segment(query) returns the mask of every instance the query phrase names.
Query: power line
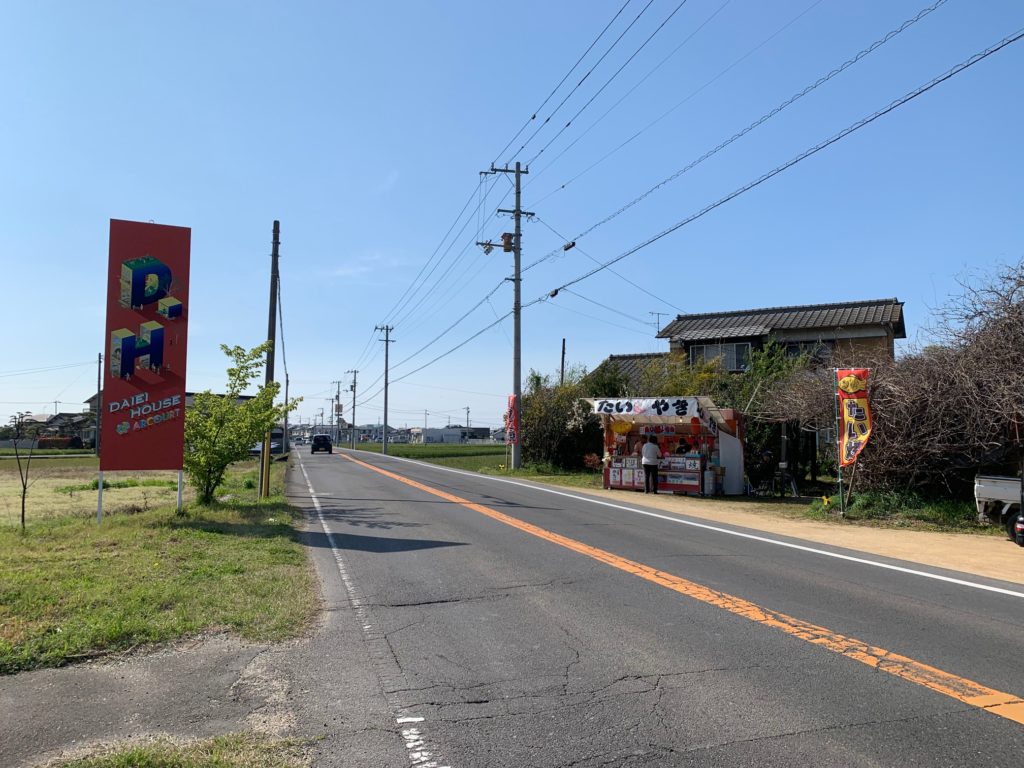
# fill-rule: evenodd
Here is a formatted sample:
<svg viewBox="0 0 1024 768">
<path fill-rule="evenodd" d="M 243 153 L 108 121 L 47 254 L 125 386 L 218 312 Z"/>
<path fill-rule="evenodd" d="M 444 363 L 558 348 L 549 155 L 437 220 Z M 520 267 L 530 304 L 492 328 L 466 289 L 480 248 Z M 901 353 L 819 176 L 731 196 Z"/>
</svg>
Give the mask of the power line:
<svg viewBox="0 0 1024 768">
<path fill-rule="evenodd" d="M 545 167 L 538 171 L 528 185 L 536 182 L 537 178 L 549 169 L 613 111 L 620 105 L 657 71 L 662 67 L 694 37 L 702 30 L 730 4 L 733 0 L 725 0 L 722 4 L 673 49 L 670 53 L 651 69 L 597 119 L 592 123 L 579 135 L 556 155 Z M 549 197 L 553 192 L 545 197 Z"/>
<path fill-rule="evenodd" d="M 938 85 L 1024 37 L 1024 30 L 1020 30 L 957 65 L 923 85 L 911 91 L 868 116 L 852 124 L 838 133 L 801 153 L 790 160 L 705 207 L 695 213 L 602 264 L 528 303 L 524 307 L 543 301 L 550 295 L 582 281 L 646 247 L 692 222 L 808 158 L 927 92 Z"/>
<path fill-rule="evenodd" d="M 773 33 L 742 55 L 721 71 L 657 118 L 649 123 L 599 159 L 558 187 L 552 190 L 540 198 L 537 202 L 542 202 L 557 193 L 565 189 L 570 184 L 612 156 L 681 107 L 767 44 L 824 1 L 816 0 L 814 2 L 779 28 Z M 538 172 L 538 176 L 551 167 L 557 159 L 563 155 L 564 151 L 558 155 L 546 166 Z"/>
<path fill-rule="evenodd" d="M 395 325 L 400 324 L 405 318 L 400 316 L 446 258 L 467 227 L 474 220 L 472 215 L 467 217 L 445 250 L 441 253 L 442 248 L 477 194 L 475 189 L 466 202 L 459 214 L 429 258 L 425 262 L 409 286 L 386 316 Z M 465 246 L 455 258 L 456 260 L 466 251 Z M 413 308 L 417 307 L 424 301 L 422 297 Z M 405 312 L 406 318 L 410 312 Z M 492 187 L 495 182 L 491 182 Z"/>
<path fill-rule="evenodd" d="M 564 291 L 598 307 L 614 313 L 645 326 L 650 325 L 645 321 L 643 321 L 627 313 L 583 295 L 576 291 L 566 288 L 565 287 Z M 646 334 L 649 332 L 645 330 L 642 332 Z M 633 331 L 638 329 L 629 329 Z"/>
<path fill-rule="evenodd" d="M 568 312 L 573 313 L 592 320 L 635 333 L 643 335 L 650 338 L 651 334 L 649 330 L 645 331 L 623 325 L 598 316 L 589 314 L 572 308 L 560 303 L 548 302 L 549 306 Z M 585 297 L 574 294 L 586 300 L 591 301 Z M 567 288 L 565 292 L 569 292 Z M 598 302 L 591 302 L 596 304 Z"/>
<path fill-rule="evenodd" d="M 600 40 L 607 31 L 632 0 L 626 0 L 616 13 L 570 69 L 563 77 L 551 92 L 544 100 L 539 107 L 535 109 L 532 115 L 500 151 L 492 162 L 492 166 L 498 164 L 501 155 L 506 152 L 543 109 L 548 102 Z M 577 87 L 582 83 L 582 79 Z"/>
<path fill-rule="evenodd" d="M 655 299 L 662 304 L 671 307 L 679 312 L 684 311 L 671 302 L 656 295 L 647 289 L 618 272 L 610 268 L 609 272 L 628 284 Z M 547 223 L 538 217 L 533 218 L 540 223 L 562 240 L 566 241 L 565 237 Z M 592 256 L 581 248 L 573 244 L 571 247 L 596 264 L 601 264 L 599 260 Z"/>
<path fill-rule="evenodd" d="M 694 168 L 780 113 L 794 103 L 858 62 L 897 35 L 947 2 L 947 0 L 937 0 L 934 4 L 921 10 L 918 14 L 867 47 L 843 63 L 787 99 L 729 138 L 721 142 L 716 146 L 604 218 L 574 237 L 574 241 L 581 239 L 636 205 L 655 192 Z M 527 270 L 557 254 L 559 250 L 555 249 L 523 269 Z"/>
<path fill-rule="evenodd" d="M 522 152 L 568 100 L 582 85 L 644 14 L 652 4 L 654 0 L 649 0 L 643 8 L 590 69 L 586 73 L 539 126 L 534 131 L 524 143 L 506 163 L 508 165 Z"/>
<path fill-rule="evenodd" d="M 749 191 L 898 108 L 906 104 L 1006 47 L 1024 38 L 1024 30 L 1019 30 L 958 64 L 949 70 L 851 125 L 829 138 L 800 153 L 795 157 L 677 223 L 591 270 L 522 305 L 524 309 L 548 299 L 551 295 L 578 283 L 652 244 L 741 195 Z M 458 344 L 415 369 L 394 380 L 397 383 L 415 374 L 456 351 L 512 315 L 511 311 L 485 326 Z"/>
<path fill-rule="evenodd" d="M 4 372 L 0 372 L 0 377 L 4 378 L 25 375 L 29 375 L 67 369 L 84 366 L 92 366 L 96 364 L 95 360 L 86 362 L 63 364 L 52 366 L 8 371 Z"/>
<path fill-rule="evenodd" d="M 568 129 L 576 118 L 580 116 L 593 102 L 615 79 L 648 44 L 675 15 L 688 0 L 682 0 L 677 6 L 651 34 L 629 57 L 571 118 L 525 165 L 531 165 L 556 140 Z"/>
<path fill-rule="evenodd" d="M 452 260 L 446 269 L 435 280 L 431 289 L 424 291 L 418 300 L 413 305 L 408 307 L 400 317 L 396 311 L 393 324 L 397 326 L 405 322 L 423 303 L 431 294 L 449 275 L 460 259 L 479 237 L 483 227 L 480 227 L 473 238 L 469 240 Z M 468 218 L 445 253 L 423 279 L 423 286 L 427 281 L 451 250 L 454 246 L 455 242 L 464 232 L 470 222 Z M 484 226 L 497 215 L 497 209 L 485 219 Z M 507 192 L 498 206 L 508 197 Z"/>
</svg>

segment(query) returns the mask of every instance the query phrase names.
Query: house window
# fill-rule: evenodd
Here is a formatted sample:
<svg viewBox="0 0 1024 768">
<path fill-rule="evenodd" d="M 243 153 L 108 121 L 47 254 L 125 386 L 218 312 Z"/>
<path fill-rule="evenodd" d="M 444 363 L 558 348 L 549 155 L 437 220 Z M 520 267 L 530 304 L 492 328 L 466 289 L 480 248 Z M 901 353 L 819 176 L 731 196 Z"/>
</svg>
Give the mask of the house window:
<svg viewBox="0 0 1024 768">
<path fill-rule="evenodd" d="M 831 356 L 833 352 L 833 342 L 819 341 L 808 342 L 789 342 L 785 344 L 786 356 L 790 358 L 795 358 L 806 354 L 812 361 L 819 362 L 827 361 Z"/>
<path fill-rule="evenodd" d="M 724 369 L 730 371 L 745 371 L 749 366 L 751 344 L 748 342 L 709 345 L 692 345 L 689 350 L 690 364 L 698 364 L 720 358 Z"/>
</svg>

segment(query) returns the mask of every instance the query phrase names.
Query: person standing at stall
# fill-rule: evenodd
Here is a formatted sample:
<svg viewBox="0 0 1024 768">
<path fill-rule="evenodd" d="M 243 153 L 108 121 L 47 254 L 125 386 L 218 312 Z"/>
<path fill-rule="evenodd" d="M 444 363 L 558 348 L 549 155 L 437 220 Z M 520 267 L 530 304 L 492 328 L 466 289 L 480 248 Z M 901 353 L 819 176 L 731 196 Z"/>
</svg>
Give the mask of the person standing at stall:
<svg viewBox="0 0 1024 768">
<path fill-rule="evenodd" d="M 643 445 L 642 452 L 642 463 L 644 472 L 645 486 L 645 493 L 658 493 L 658 477 L 659 461 L 661 457 L 661 452 L 658 445 L 656 436 L 651 434 L 647 443 Z"/>
</svg>

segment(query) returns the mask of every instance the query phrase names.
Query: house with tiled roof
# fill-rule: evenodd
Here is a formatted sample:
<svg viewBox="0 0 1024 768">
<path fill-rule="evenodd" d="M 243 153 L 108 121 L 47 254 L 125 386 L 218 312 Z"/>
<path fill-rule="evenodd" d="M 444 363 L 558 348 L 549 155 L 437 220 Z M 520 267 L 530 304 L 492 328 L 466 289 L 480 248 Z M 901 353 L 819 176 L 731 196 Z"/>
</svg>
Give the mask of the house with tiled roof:
<svg viewBox="0 0 1024 768">
<path fill-rule="evenodd" d="M 860 301 L 679 315 L 660 330 L 656 337 L 669 341 L 668 353 L 612 354 L 600 364 L 617 371 L 623 377 L 630 392 L 636 394 L 643 374 L 652 363 L 672 355 L 685 355 L 693 364 L 720 358 L 725 369 L 738 372 L 746 370 L 752 349 L 760 349 L 771 340 L 784 346 L 790 355 L 808 354 L 823 359 L 831 359 L 835 355 L 846 364 L 868 364 L 882 357 L 894 358 L 896 339 L 906 338 L 903 303 L 895 298 Z"/>
<path fill-rule="evenodd" d="M 805 353 L 825 359 L 835 354 L 848 363 L 868 362 L 883 357 L 894 358 L 896 339 L 906 338 L 903 303 L 893 298 L 849 302 L 679 315 L 658 332 L 657 338 L 668 339 L 670 353 L 684 354 L 694 363 L 721 357 L 726 370 L 745 371 L 751 350 L 760 348 L 771 339 L 782 345 L 794 356 Z"/>
</svg>

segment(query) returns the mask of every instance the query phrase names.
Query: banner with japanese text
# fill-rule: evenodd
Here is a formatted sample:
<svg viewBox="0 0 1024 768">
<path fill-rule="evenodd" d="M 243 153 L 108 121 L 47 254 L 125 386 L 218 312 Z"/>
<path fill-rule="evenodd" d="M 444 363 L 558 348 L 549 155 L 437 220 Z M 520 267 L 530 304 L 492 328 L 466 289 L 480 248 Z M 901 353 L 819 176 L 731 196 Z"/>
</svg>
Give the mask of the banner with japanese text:
<svg viewBox="0 0 1024 768">
<path fill-rule="evenodd" d="M 100 470 L 182 469 L 183 462 L 189 275 L 191 230 L 187 228 L 111 219 L 107 281 L 107 303 L 101 420 Z"/>
<path fill-rule="evenodd" d="M 871 411 L 868 396 L 868 382 L 870 369 L 863 368 L 853 369 L 836 369 L 837 398 L 839 421 L 839 437 L 838 444 L 840 465 L 847 466 L 854 463 L 869 439 L 872 429 Z"/>
<path fill-rule="evenodd" d="M 519 411 L 517 407 L 516 396 L 513 394 L 508 396 L 508 406 L 504 417 L 505 431 L 505 440 L 506 444 L 519 444 L 520 440 L 519 426 L 520 428 Z"/>
</svg>

